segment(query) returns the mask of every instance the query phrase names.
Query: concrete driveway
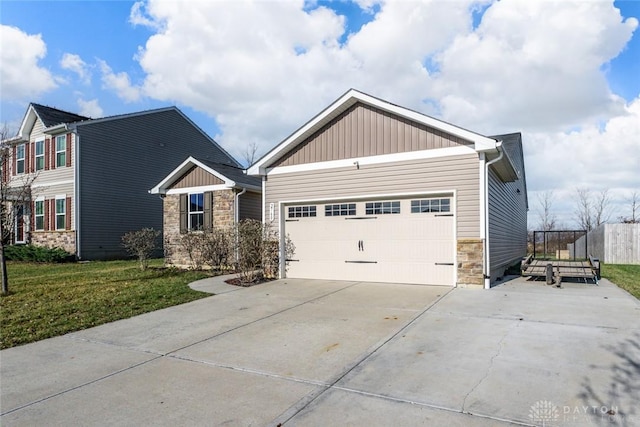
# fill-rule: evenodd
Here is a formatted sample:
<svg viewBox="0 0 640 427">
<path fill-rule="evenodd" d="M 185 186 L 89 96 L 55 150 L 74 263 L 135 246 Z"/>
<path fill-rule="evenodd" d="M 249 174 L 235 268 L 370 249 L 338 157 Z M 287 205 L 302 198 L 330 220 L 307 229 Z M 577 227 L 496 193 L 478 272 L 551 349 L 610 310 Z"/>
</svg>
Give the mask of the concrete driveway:
<svg viewBox="0 0 640 427">
<path fill-rule="evenodd" d="M 488 291 L 414 285 L 298 280 L 288 279 L 221 294 L 186 304 L 1 352 L 1 425 L 66 425 L 193 425 L 274 426 L 279 425 L 437 425 L 458 426 L 533 425 L 640 425 L 640 302 L 603 279 L 600 286 L 573 284 L 562 289 L 516 279 Z"/>
</svg>

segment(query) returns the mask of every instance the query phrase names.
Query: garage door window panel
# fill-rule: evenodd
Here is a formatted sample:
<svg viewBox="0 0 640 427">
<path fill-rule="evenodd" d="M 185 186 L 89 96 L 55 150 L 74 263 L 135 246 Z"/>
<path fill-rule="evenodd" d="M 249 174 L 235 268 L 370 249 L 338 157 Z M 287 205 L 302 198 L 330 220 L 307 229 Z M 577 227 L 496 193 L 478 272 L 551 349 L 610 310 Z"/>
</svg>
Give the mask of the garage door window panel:
<svg viewBox="0 0 640 427">
<path fill-rule="evenodd" d="M 317 213 L 317 209 L 315 205 L 310 205 L 306 206 L 292 206 L 288 207 L 288 218 L 316 217 Z"/>
<path fill-rule="evenodd" d="M 352 216 L 356 215 L 356 203 L 348 203 L 346 204 L 339 204 L 325 205 L 325 216 L 329 217 L 334 216 Z"/>
<path fill-rule="evenodd" d="M 385 201 L 383 202 L 367 202 L 365 205 L 365 211 L 366 215 L 374 215 L 397 214 L 401 214 L 400 201 Z"/>
<path fill-rule="evenodd" d="M 449 213 L 451 209 L 450 199 L 446 198 L 440 199 L 431 199 L 411 200 L 411 213 Z"/>
</svg>

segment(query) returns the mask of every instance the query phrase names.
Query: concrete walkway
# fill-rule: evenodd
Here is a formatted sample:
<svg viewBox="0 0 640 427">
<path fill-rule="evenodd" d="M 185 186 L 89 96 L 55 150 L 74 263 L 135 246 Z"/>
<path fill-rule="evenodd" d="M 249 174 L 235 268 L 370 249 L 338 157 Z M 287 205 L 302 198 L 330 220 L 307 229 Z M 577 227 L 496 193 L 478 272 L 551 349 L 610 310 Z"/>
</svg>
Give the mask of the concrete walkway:
<svg viewBox="0 0 640 427">
<path fill-rule="evenodd" d="M 186 304 L 0 352 L 1 374 L 0 423 L 4 426 L 25 425 L 235 425 L 385 425 L 404 426 L 425 425 L 470 426 L 520 425 L 609 425 L 640 426 L 640 302 L 603 279 L 600 286 L 570 284 L 561 289 L 517 279 L 488 291 L 412 285 L 302 280 L 280 280 L 248 288 L 240 288 Z M 213 283 L 200 283 L 215 292 Z"/>
</svg>

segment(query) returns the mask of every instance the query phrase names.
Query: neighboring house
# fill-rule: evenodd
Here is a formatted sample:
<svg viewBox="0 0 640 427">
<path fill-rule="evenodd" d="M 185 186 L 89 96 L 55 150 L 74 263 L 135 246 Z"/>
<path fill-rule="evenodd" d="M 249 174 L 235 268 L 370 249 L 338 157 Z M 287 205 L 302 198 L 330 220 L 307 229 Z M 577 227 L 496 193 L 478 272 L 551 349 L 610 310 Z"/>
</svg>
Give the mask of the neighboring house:
<svg viewBox="0 0 640 427">
<path fill-rule="evenodd" d="M 150 195 L 147 190 L 169 173 L 178 162 L 192 154 L 201 159 L 235 167 L 241 166 L 176 107 L 165 108 L 97 119 L 91 119 L 34 103 L 29 106 L 16 137 L 4 142 L 12 145 L 12 161 L 6 171 L 10 176 L 10 185 L 21 185 L 25 177 L 32 176 L 30 201 L 14 208 L 20 212 L 14 235 L 14 243 L 29 243 L 52 247 L 60 247 L 74 254 L 80 259 L 105 259 L 123 257 L 125 253 L 121 245 L 121 236 L 127 232 L 147 227 L 162 229 L 162 201 L 158 196 Z"/>
<path fill-rule="evenodd" d="M 280 230 L 282 255 L 285 235 L 289 235 L 296 249 L 285 274 L 284 264 L 280 270 L 286 277 L 446 285 L 483 285 L 487 287 L 526 254 L 528 204 L 520 133 L 486 137 L 354 90 L 350 90 L 269 152 L 248 169 L 248 174 L 262 176 L 265 222 L 272 222 Z"/>
<path fill-rule="evenodd" d="M 252 219 L 261 220 L 262 214 L 261 179 L 247 175 L 242 168 L 189 157 L 148 192 L 161 196 L 164 201 L 164 228 L 165 264 L 182 267 L 191 265 L 189 254 L 181 243 L 181 236 L 190 232 L 199 232 L 206 229 L 231 227 L 241 219 Z"/>
</svg>

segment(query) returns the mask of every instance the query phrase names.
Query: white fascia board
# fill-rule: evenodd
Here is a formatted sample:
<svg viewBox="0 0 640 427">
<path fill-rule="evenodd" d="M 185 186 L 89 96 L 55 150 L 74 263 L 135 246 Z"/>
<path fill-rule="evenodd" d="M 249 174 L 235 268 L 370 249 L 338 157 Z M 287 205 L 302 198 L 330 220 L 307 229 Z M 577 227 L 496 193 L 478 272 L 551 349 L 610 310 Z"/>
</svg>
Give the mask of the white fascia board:
<svg viewBox="0 0 640 427">
<path fill-rule="evenodd" d="M 171 194 L 168 189 L 175 181 L 192 167 L 197 166 L 201 168 L 225 182 L 224 187 L 227 188 L 232 188 L 236 185 L 235 182 L 194 158 L 190 156 L 171 172 L 158 184 L 148 192 L 152 194 Z"/>
<path fill-rule="evenodd" d="M 218 185 L 213 185 L 193 187 L 179 188 L 166 190 L 165 192 L 158 194 L 162 194 L 171 195 L 178 194 L 201 193 L 211 191 L 218 191 L 227 190 L 235 187 L 229 186 L 225 184 L 216 184 Z"/>
<path fill-rule="evenodd" d="M 29 132 L 26 130 L 32 128 L 35 123 L 35 121 L 39 118 L 35 110 L 31 104 L 30 104 L 28 109 L 24 117 L 18 132 L 18 137 L 28 142 L 29 136 Z"/>
<path fill-rule="evenodd" d="M 318 170 L 349 167 L 357 167 L 369 165 L 435 158 L 471 154 L 476 154 L 475 150 L 468 146 L 458 146 L 458 147 L 424 150 L 372 156 L 329 161 L 286 166 L 281 166 L 271 169 L 267 169 L 266 174 L 274 175 L 287 173 L 302 172 L 306 172 Z"/>
<path fill-rule="evenodd" d="M 474 150 L 481 151 L 495 148 L 496 140 L 467 130 L 403 107 L 398 106 L 355 90 L 351 89 L 336 101 L 278 145 L 270 152 L 248 169 L 248 175 L 264 175 L 268 173 L 265 165 L 270 164 L 282 155 L 316 131 L 335 117 L 357 102 L 361 102 L 398 115 L 411 120 L 456 136 L 474 143 Z"/>
<path fill-rule="evenodd" d="M 43 131 L 44 134 L 52 135 L 62 133 L 69 129 L 68 125 L 64 123 L 62 123 L 46 128 Z"/>
</svg>

